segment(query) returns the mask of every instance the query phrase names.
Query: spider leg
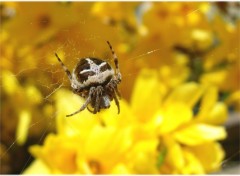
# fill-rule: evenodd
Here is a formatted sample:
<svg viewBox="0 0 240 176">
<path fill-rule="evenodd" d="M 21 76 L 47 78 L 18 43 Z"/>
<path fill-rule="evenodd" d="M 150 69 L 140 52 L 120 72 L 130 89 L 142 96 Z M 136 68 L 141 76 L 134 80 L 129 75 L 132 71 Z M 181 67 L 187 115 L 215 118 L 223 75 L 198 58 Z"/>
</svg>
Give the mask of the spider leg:
<svg viewBox="0 0 240 176">
<path fill-rule="evenodd" d="M 91 97 L 88 97 L 88 98 L 81 108 L 77 111 L 71 114 L 65 116 L 68 117 L 72 116 L 80 112 L 85 109 L 90 102 L 91 101 Z"/>
<path fill-rule="evenodd" d="M 100 100 L 98 92 L 97 92 L 96 96 L 96 100 L 94 109 L 93 113 L 96 114 L 98 112 L 99 108 L 99 104 Z"/>
<path fill-rule="evenodd" d="M 115 90 L 113 90 L 113 96 L 115 103 L 118 108 L 118 115 L 120 112 L 120 107 L 118 99 L 116 95 Z"/>
<path fill-rule="evenodd" d="M 121 75 L 118 62 L 118 58 L 109 41 L 107 41 L 108 44 L 113 56 L 116 69 L 116 73 L 115 74 L 117 75 L 117 79 L 120 84 L 121 80 Z"/>
<path fill-rule="evenodd" d="M 118 108 L 118 115 L 120 112 L 120 107 L 118 99 L 116 93 L 118 94 L 119 93 L 117 89 L 116 82 L 112 81 L 113 82 L 109 82 L 107 86 L 107 89 L 111 92 L 116 105 Z"/>
<path fill-rule="evenodd" d="M 56 52 L 55 55 L 60 63 L 61 63 L 61 65 L 66 73 L 70 81 L 72 80 L 72 76 L 71 73 L 61 60 L 57 54 Z"/>
<path fill-rule="evenodd" d="M 100 97 L 102 94 L 102 87 L 100 86 L 99 85 L 96 89 L 96 101 L 94 109 L 94 112 L 92 113 L 97 114 L 95 113 L 99 112 L 100 101 Z"/>
<path fill-rule="evenodd" d="M 87 106 L 88 111 L 92 113 L 94 113 L 94 111 L 93 111 L 88 107 Z"/>
<path fill-rule="evenodd" d="M 121 98 L 121 95 L 117 87 L 118 81 L 117 79 L 116 81 L 116 78 L 112 80 L 107 84 L 108 89 L 112 90 L 110 91 L 115 91 L 118 97 Z"/>
<path fill-rule="evenodd" d="M 121 99 L 121 95 L 117 87 L 116 86 L 115 91 L 116 93 L 119 98 L 120 99 Z"/>
<path fill-rule="evenodd" d="M 92 95 L 95 90 L 95 89 L 93 86 L 90 90 L 89 95 L 86 101 L 79 110 L 71 114 L 65 116 L 68 117 L 72 116 L 80 112 L 86 108 L 91 101 L 92 99 L 91 100 Z"/>
</svg>

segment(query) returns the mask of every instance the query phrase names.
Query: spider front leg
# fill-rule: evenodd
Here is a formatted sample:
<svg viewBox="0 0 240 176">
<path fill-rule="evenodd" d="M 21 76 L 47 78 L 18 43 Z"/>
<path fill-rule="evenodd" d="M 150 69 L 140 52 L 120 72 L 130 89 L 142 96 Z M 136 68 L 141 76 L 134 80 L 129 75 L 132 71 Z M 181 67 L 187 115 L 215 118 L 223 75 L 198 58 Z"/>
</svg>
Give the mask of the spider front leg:
<svg viewBox="0 0 240 176">
<path fill-rule="evenodd" d="M 111 95 L 113 98 L 117 107 L 118 107 L 118 115 L 120 112 L 120 107 L 119 102 L 117 96 L 117 94 L 120 98 L 121 96 L 118 90 L 117 85 L 118 83 L 116 79 L 112 79 L 107 85 L 108 86 L 106 86 L 109 91 L 110 93 L 111 91 Z"/>
<path fill-rule="evenodd" d="M 121 100 L 121 95 L 119 91 L 117 86 L 119 83 L 119 82 L 118 78 L 114 77 L 107 85 L 107 88 L 114 91 Z"/>
<path fill-rule="evenodd" d="M 119 91 L 117 85 L 115 89 L 114 89 L 116 93 L 119 98 L 120 100 L 121 98 L 121 93 Z"/>
<path fill-rule="evenodd" d="M 91 101 L 92 99 L 92 95 L 94 94 L 95 90 L 95 88 L 93 87 L 91 87 L 89 93 L 88 97 L 86 101 L 79 110 L 71 114 L 65 116 L 68 117 L 72 116 L 80 112 L 86 108 Z"/>
<path fill-rule="evenodd" d="M 71 83 L 72 80 L 72 76 L 71 73 L 61 60 L 57 54 L 56 52 L 55 55 L 60 63 L 61 63 L 62 68 L 63 68 L 67 75 Z"/>
<path fill-rule="evenodd" d="M 118 85 L 121 81 L 121 75 L 118 62 L 118 58 L 114 50 L 109 41 L 107 41 L 108 44 L 113 56 L 114 60 L 115 68 L 116 68 L 115 75 L 117 75 L 117 79 L 116 80 L 118 83 Z"/>
<path fill-rule="evenodd" d="M 118 115 L 120 112 L 120 107 L 118 99 L 116 95 L 115 90 L 113 92 L 113 97 L 116 105 L 118 109 Z"/>
</svg>

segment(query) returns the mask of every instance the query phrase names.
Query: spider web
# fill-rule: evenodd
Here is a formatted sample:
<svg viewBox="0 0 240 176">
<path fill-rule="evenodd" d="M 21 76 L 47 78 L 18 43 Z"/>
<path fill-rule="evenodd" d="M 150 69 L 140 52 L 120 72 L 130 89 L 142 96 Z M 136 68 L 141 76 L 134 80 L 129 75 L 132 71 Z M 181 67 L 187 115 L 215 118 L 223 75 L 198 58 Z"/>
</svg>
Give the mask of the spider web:
<svg viewBox="0 0 240 176">
<path fill-rule="evenodd" d="M 37 65 L 37 67 L 28 68 L 28 67 L 21 70 L 14 75 L 19 81 L 21 76 L 26 74 L 30 76 L 36 74 L 46 74 L 51 75 L 52 84 L 47 84 L 40 79 L 35 81 L 41 85 L 44 90 L 45 94 L 43 95 L 44 99 L 44 103 L 48 103 L 52 106 L 54 106 L 53 95 L 62 88 L 70 89 L 68 78 L 58 62 L 51 63 L 50 61 L 48 65 L 44 64 Z M 49 45 L 50 49 L 54 52 L 52 54 L 61 50 L 66 47 L 71 49 L 73 51 L 70 53 L 75 53 L 74 57 L 68 53 L 64 53 L 66 58 L 73 58 L 63 62 L 69 69 L 71 71 L 73 67 L 77 62 L 79 57 L 84 57 L 89 56 L 98 57 L 102 55 L 102 51 L 97 51 L 93 48 L 89 49 L 88 55 L 84 55 L 81 51 L 77 49 L 79 44 L 76 40 L 67 40 L 61 44 L 60 43 L 58 48 L 54 45 Z M 164 50 L 161 48 L 153 48 L 153 49 L 140 53 L 135 56 L 124 61 L 125 63 L 129 64 L 133 64 L 135 60 L 142 59 L 147 59 L 147 57 L 153 54 L 159 54 Z M 43 128 L 40 136 L 36 143 L 42 143 L 46 135 L 49 131 L 54 125 L 54 121 L 56 116 L 57 116 L 58 112 L 54 112 L 48 121 L 46 127 Z M 79 32 L 79 36 L 76 36 L 76 39 L 80 39 L 78 41 L 84 42 L 85 41 L 91 40 L 95 42 L 99 42 L 99 40 L 105 40 L 106 36 L 101 36 L 93 34 L 83 39 Z M 16 147 L 18 138 L 22 136 L 18 136 L 7 148 L 2 154 L 1 159 Z M 34 158 L 32 157 L 30 153 L 26 153 L 27 156 L 25 161 L 20 172 L 21 174 L 24 171 Z M 28 130 L 29 130 L 38 126 L 42 123 L 46 123 L 43 118 L 29 125 Z M 227 167 L 228 162 L 234 157 L 239 154 L 239 150 L 238 152 L 228 158 L 225 159 L 221 164 L 223 168 Z M 122 73 L 123 80 L 136 75 L 139 72 L 134 72 L 132 73 Z M 111 58 L 111 53 L 106 43 L 105 52 L 106 50 Z M 67 29 L 62 29 L 62 32 L 71 33 L 71 31 Z M 22 64 L 23 61 L 17 59 L 16 64 Z M 57 80 L 55 80 L 55 76 L 59 74 L 63 75 L 61 78 L 59 75 Z M 84 19 L 78 23 L 86 23 L 88 22 Z M 196 13 L 200 9 L 196 9 L 190 13 Z M 45 58 L 41 58 L 44 60 Z M 19 158 L 15 158 L 16 160 Z M 121 64 L 120 67 L 121 70 Z"/>
</svg>

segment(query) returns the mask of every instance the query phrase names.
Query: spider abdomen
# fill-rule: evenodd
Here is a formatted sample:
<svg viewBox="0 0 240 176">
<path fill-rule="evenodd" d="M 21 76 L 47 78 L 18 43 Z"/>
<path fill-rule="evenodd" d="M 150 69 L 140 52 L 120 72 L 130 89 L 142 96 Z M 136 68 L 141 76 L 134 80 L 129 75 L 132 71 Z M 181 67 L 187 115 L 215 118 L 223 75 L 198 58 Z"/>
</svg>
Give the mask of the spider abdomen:
<svg viewBox="0 0 240 176">
<path fill-rule="evenodd" d="M 84 58 L 80 60 L 76 67 L 73 71 L 73 76 L 72 74 L 73 79 L 73 83 L 77 85 L 72 85 L 73 88 L 77 86 L 77 87 L 82 88 L 99 85 L 105 84 L 110 81 L 114 74 L 114 71 L 108 63 L 102 60 L 95 58 Z"/>
</svg>

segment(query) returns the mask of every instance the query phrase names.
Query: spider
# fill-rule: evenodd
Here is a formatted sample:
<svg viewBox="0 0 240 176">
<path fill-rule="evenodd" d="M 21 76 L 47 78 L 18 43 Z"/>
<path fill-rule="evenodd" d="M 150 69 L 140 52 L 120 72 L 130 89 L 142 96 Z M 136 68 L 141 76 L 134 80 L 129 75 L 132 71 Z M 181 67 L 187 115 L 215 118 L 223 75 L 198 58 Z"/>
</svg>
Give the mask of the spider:
<svg viewBox="0 0 240 176">
<path fill-rule="evenodd" d="M 84 104 L 82 105 L 80 109 L 73 113 L 65 116 L 69 117 L 74 115 L 82 111 L 86 108 L 92 113 L 95 114 L 102 109 L 106 109 L 110 107 L 110 102 L 114 99 L 116 105 L 118 109 L 118 115 L 120 112 L 120 107 L 118 99 L 121 97 L 119 91 L 117 87 L 121 80 L 121 74 L 119 69 L 118 60 L 117 56 L 112 47 L 109 41 L 107 41 L 107 45 L 108 44 L 113 56 L 114 60 L 115 68 L 115 72 L 112 68 L 109 63 L 97 58 L 91 58 L 93 57 L 79 59 L 79 61 L 73 70 L 72 74 L 64 64 L 56 53 L 55 54 L 62 67 L 66 73 L 70 81 L 73 93 L 78 94 L 86 100 Z M 90 103 L 92 109 L 88 108 Z"/>
</svg>

